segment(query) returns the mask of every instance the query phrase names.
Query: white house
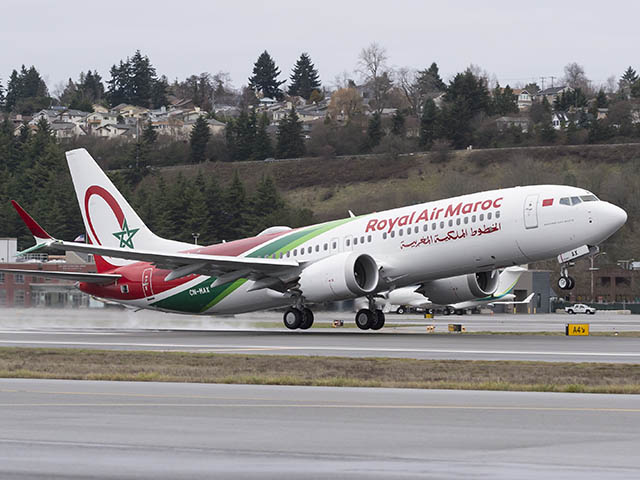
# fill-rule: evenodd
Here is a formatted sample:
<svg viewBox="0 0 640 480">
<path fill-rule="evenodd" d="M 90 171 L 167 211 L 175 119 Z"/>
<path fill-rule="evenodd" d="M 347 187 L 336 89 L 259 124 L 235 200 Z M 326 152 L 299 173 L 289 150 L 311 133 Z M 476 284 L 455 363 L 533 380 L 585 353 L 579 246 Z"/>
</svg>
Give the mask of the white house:
<svg viewBox="0 0 640 480">
<path fill-rule="evenodd" d="M 99 128 L 103 127 L 107 125 L 117 125 L 117 120 L 118 114 L 110 112 L 95 112 L 88 115 L 85 120 L 85 125 L 88 132 L 93 135 Z M 96 135 L 100 134 L 95 133 Z"/>
</svg>

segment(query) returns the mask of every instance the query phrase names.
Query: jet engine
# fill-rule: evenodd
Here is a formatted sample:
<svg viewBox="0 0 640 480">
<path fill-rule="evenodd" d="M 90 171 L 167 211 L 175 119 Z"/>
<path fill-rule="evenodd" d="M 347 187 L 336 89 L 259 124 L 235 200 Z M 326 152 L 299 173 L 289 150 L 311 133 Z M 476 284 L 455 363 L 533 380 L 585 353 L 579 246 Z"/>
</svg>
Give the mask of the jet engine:
<svg viewBox="0 0 640 480">
<path fill-rule="evenodd" d="M 497 290 L 499 281 L 499 272 L 495 270 L 488 272 L 482 272 L 434 280 L 423 284 L 419 291 L 425 295 L 432 303 L 440 305 L 450 305 L 460 302 L 484 298 L 493 294 Z"/>
<path fill-rule="evenodd" d="M 371 293 L 376 289 L 379 279 L 379 270 L 376 262 L 370 255 L 351 252 L 346 252 L 323 259 L 308 266 L 301 272 L 299 280 L 299 287 L 305 299 L 312 302 L 319 302 L 339 300 L 361 296 Z"/>
</svg>

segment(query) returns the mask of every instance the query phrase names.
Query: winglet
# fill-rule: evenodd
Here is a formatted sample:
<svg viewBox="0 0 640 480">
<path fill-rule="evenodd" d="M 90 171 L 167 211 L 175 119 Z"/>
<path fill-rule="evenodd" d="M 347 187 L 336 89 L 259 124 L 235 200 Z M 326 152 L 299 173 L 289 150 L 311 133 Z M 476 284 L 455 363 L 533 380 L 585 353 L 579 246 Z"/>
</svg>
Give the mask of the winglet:
<svg viewBox="0 0 640 480">
<path fill-rule="evenodd" d="M 37 244 L 40 244 L 47 240 L 53 240 L 53 238 L 14 200 L 10 200 L 13 206 L 34 237 Z"/>
</svg>

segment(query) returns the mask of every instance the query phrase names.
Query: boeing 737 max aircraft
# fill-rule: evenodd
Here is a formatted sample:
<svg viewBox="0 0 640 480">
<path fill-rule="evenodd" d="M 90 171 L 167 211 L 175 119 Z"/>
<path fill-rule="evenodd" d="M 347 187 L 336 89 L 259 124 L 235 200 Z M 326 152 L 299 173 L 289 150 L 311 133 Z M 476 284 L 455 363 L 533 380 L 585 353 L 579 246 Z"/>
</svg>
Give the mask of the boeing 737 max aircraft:
<svg viewBox="0 0 640 480">
<path fill-rule="evenodd" d="M 150 231 L 85 149 L 76 149 L 66 154 L 89 243 L 69 242 L 53 238 L 16 203 L 12 202 L 36 239 L 36 245 L 27 251 L 45 247 L 94 254 L 98 274 L 87 274 L 38 272 L 39 276 L 53 275 L 77 280 L 80 291 L 134 307 L 192 314 L 236 313 L 287 306 L 283 323 L 289 328 L 309 328 L 314 320 L 309 304 L 361 297 L 369 298 L 369 307 L 356 312 L 356 324 L 363 329 L 380 329 L 384 324 L 384 314 L 375 307 L 375 294 L 411 285 L 421 285 L 424 292 L 447 289 L 458 298 L 474 299 L 492 295 L 498 287 L 498 269 L 555 257 L 571 258 L 588 253 L 623 226 L 628 216 L 620 207 L 599 200 L 588 190 L 567 186 L 539 185 L 488 191 L 399 208 L 300 228 L 272 227 L 256 236 L 208 246 L 199 246 L 160 238 Z M 448 277 L 458 277 L 453 284 Z"/>
</svg>

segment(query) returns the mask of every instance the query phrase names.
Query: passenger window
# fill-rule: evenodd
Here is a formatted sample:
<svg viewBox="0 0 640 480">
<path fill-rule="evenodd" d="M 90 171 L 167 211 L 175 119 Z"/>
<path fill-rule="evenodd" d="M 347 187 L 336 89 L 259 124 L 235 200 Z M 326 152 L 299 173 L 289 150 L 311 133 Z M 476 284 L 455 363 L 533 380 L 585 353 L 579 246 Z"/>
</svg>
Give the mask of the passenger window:
<svg viewBox="0 0 640 480">
<path fill-rule="evenodd" d="M 337 249 L 337 242 L 334 241 L 332 244 L 332 248 L 335 249 Z"/>
<path fill-rule="evenodd" d="M 458 227 L 461 223 L 461 220 L 462 219 L 458 218 L 456 220 L 456 224 Z"/>
<path fill-rule="evenodd" d="M 398 234 L 399 236 L 403 236 L 403 229 L 399 229 Z"/>
<path fill-rule="evenodd" d="M 310 245 L 307 250 L 307 253 L 310 254 L 312 253 L 312 248 Z"/>
<path fill-rule="evenodd" d="M 562 205 L 570 205 L 571 203 L 569 198 L 567 197 L 563 198 L 561 198 L 559 202 Z"/>
<path fill-rule="evenodd" d="M 480 214 L 479 217 L 479 221 L 484 221 L 484 214 Z"/>
<path fill-rule="evenodd" d="M 327 251 L 328 249 L 328 243 L 325 243 L 324 246 L 324 250 Z"/>
<path fill-rule="evenodd" d="M 436 223 L 432 223 L 432 230 L 436 230 L 437 226 L 437 225 Z"/>
<path fill-rule="evenodd" d="M 287 252 L 286 253 L 286 257 L 289 258 L 290 257 L 290 253 L 292 252 L 289 251 Z"/>
<path fill-rule="evenodd" d="M 345 243 L 348 248 L 350 245 L 350 240 L 348 239 L 347 238 Z"/>
<path fill-rule="evenodd" d="M 410 226 L 408 229 L 407 227 L 407 235 L 409 235 L 413 232 L 410 231 L 412 230 Z"/>
<path fill-rule="evenodd" d="M 473 215 L 471 219 L 472 223 L 475 223 L 476 221 L 476 215 Z"/>
<path fill-rule="evenodd" d="M 444 228 L 445 224 L 444 221 L 441 221 L 440 223 L 440 227 L 441 229 Z"/>
<path fill-rule="evenodd" d="M 575 205 L 581 203 L 581 201 L 579 197 L 571 197 L 572 206 L 573 205 Z"/>
<path fill-rule="evenodd" d="M 395 237 L 395 231 L 391 231 L 390 235 L 392 239 L 393 238 Z"/>
<path fill-rule="evenodd" d="M 297 256 L 297 249 L 294 249 L 293 252 L 293 256 Z"/>
<path fill-rule="evenodd" d="M 365 238 L 366 237 L 362 236 L 360 238 L 360 242 L 362 245 L 365 241 Z"/>
<path fill-rule="evenodd" d="M 491 220 L 492 216 L 492 213 L 490 212 L 488 212 L 487 217 L 488 220 Z"/>
<path fill-rule="evenodd" d="M 358 239 L 356 236 L 353 241 L 353 244 L 356 245 L 358 244 Z"/>
<path fill-rule="evenodd" d="M 449 227 L 452 227 L 453 225 L 453 221 L 451 218 L 448 222 Z"/>
<path fill-rule="evenodd" d="M 464 217 L 464 223 L 467 224 L 469 223 L 469 219 L 468 217 Z"/>
<path fill-rule="evenodd" d="M 383 232 L 383 239 L 386 240 L 387 238 L 387 233 L 385 232 Z"/>
<path fill-rule="evenodd" d="M 417 233 L 415 234 L 419 233 L 419 227 L 417 226 L 415 227 L 414 228 L 414 233 Z"/>
<path fill-rule="evenodd" d="M 279 255 L 279 259 L 282 259 L 283 257 L 283 252 L 280 252 Z"/>
<path fill-rule="evenodd" d="M 496 219 L 500 218 L 500 211 L 496 211 L 496 214 L 495 212 Z"/>
<path fill-rule="evenodd" d="M 319 252 L 320 248 L 320 246 L 318 245 L 315 246 L 315 251 L 318 252 Z"/>
<path fill-rule="evenodd" d="M 428 229 L 428 224 L 425 223 L 423 226 L 423 230 L 425 233 Z"/>
<path fill-rule="evenodd" d="M 370 235 L 369 236 L 368 234 L 367 241 L 369 244 L 372 240 L 372 236 Z"/>
</svg>

